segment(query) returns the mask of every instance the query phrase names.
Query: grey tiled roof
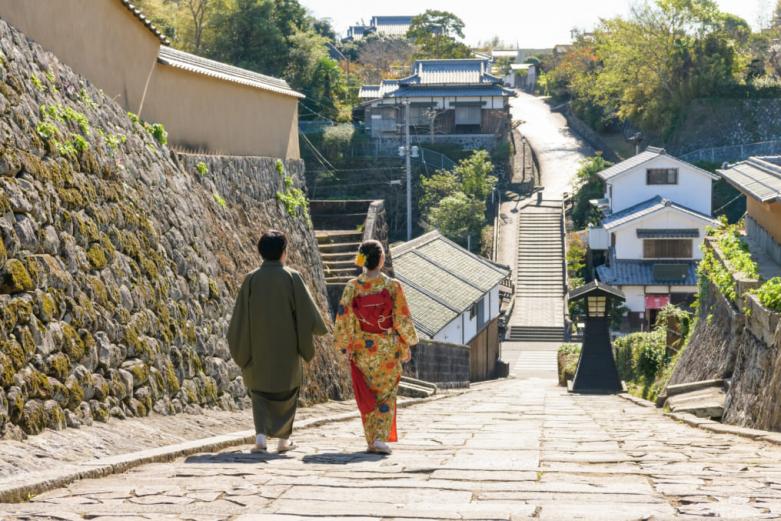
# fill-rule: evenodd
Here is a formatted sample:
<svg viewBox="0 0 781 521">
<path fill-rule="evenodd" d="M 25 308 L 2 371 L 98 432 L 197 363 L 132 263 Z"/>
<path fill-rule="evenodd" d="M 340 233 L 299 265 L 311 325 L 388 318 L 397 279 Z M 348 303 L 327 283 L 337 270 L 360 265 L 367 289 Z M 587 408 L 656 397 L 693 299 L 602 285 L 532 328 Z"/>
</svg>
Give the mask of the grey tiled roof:
<svg viewBox="0 0 781 521">
<path fill-rule="evenodd" d="M 358 97 L 362 99 L 376 99 L 381 98 L 388 94 L 395 92 L 399 87 L 398 80 L 383 80 L 380 85 L 365 85 L 361 87 Z"/>
<path fill-rule="evenodd" d="M 673 202 L 660 196 L 657 196 L 648 200 L 609 215 L 604 218 L 602 222 L 603 227 L 607 230 L 613 229 L 640 218 L 654 213 L 668 207 L 676 209 L 714 224 L 718 223 L 710 217 L 699 212 L 695 211 Z"/>
<path fill-rule="evenodd" d="M 170 45 L 170 42 L 166 36 L 146 17 L 141 10 L 128 0 L 120 0 L 121 3 L 137 18 L 165 45 Z"/>
<path fill-rule="evenodd" d="M 752 157 L 747 160 L 732 165 L 727 169 L 718 170 L 719 174 L 732 185 L 744 193 L 762 202 L 771 202 L 781 198 L 781 167 L 778 163 L 781 158 L 777 157 Z"/>
<path fill-rule="evenodd" d="M 298 98 L 304 98 L 304 95 L 292 90 L 285 80 L 272 77 L 191 54 L 168 47 L 161 47 L 158 56 L 158 61 L 163 64 L 191 72 L 208 76 L 219 79 Z"/>
<path fill-rule="evenodd" d="M 451 309 L 444 304 L 436 300 L 411 284 L 400 279 L 402 285 L 417 329 L 429 337 L 432 338 L 441 330 L 460 315 L 458 311 Z"/>
<path fill-rule="evenodd" d="M 637 229 L 636 234 L 638 238 L 696 238 L 700 236 L 700 230 L 695 228 L 690 229 Z"/>
<path fill-rule="evenodd" d="M 404 287 L 407 294 L 412 315 L 421 332 L 433 337 L 444 327 L 459 316 L 503 280 L 510 272 L 509 268 L 498 265 L 469 252 L 434 231 L 410 241 L 391 248 L 395 274 Z"/>
<path fill-rule="evenodd" d="M 461 87 L 425 87 L 405 88 L 403 87 L 389 93 L 388 97 L 396 98 L 431 97 L 453 97 L 465 97 L 469 96 L 473 97 L 484 96 L 516 96 L 515 92 L 500 86 L 486 85 L 485 86 Z"/>
<path fill-rule="evenodd" d="M 490 74 L 490 65 L 485 59 L 464 59 L 419 60 L 414 63 L 412 68 L 413 74 L 400 80 L 400 84 L 437 85 L 480 85 L 484 84 L 491 85 L 501 84 L 502 79 Z"/>
<path fill-rule="evenodd" d="M 640 260 L 617 260 L 613 259 L 610 267 L 604 265 L 597 267 L 597 273 L 599 280 L 607 284 L 618 286 L 637 285 L 667 285 L 692 286 L 697 284 L 697 277 L 696 273 L 697 261 L 664 262 Z M 659 280 L 654 278 L 654 264 L 688 265 L 685 279 L 675 280 Z"/>
<path fill-rule="evenodd" d="M 713 178 L 717 177 L 710 172 L 685 162 L 666 153 L 664 149 L 648 146 L 646 150 L 638 154 L 616 164 L 596 174 L 603 180 L 608 180 L 624 173 L 634 168 L 660 156 L 665 156 L 669 159 L 681 165 L 685 165 L 692 169 Z"/>
</svg>

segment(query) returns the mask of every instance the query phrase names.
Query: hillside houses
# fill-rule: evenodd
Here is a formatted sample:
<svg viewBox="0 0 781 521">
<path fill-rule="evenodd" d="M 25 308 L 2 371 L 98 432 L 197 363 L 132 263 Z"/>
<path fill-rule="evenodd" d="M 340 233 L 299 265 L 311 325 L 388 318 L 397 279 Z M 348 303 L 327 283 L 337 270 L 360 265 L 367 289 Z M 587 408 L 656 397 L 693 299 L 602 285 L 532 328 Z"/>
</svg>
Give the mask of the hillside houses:
<svg viewBox="0 0 781 521">
<path fill-rule="evenodd" d="M 491 74 L 489 61 L 479 59 L 452 59 L 448 60 L 419 60 L 414 62 L 410 76 L 396 80 L 385 80 L 379 85 L 364 85 L 358 94 L 365 106 L 365 127 L 372 137 L 393 146 L 399 143 L 404 130 L 404 118 L 403 103 L 410 102 L 410 131 L 418 142 L 442 142 L 455 143 L 468 148 L 492 148 L 509 129 L 509 98 L 516 93 L 502 86 L 502 79 Z"/>
<path fill-rule="evenodd" d="M 604 212 L 601 225 L 589 228 L 589 247 L 594 257 L 603 259 L 604 263 L 596 268 L 597 277 L 601 282 L 620 287 L 626 296 L 630 326 L 637 328 L 654 323 L 657 311 L 668 304 L 688 304 L 696 292 L 696 266 L 702 255 L 700 247 L 705 237 L 706 227 L 718 224 L 711 217 L 711 203 L 712 185 L 715 175 L 671 156 L 662 149 L 650 147 L 645 151 L 597 174 L 605 182 L 606 190 L 604 199 L 592 201 Z"/>
<path fill-rule="evenodd" d="M 376 34 L 381 36 L 400 37 L 406 37 L 413 20 L 414 16 L 373 16 L 369 24 L 357 24 L 349 27 L 347 33 L 347 40 L 359 40 L 369 34 Z"/>
<path fill-rule="evenodd" d="M 128 111 L 138 114 L 143 120 L 162 123 L 169 132 L 169 144 L 181 150 L 241 156 L 263 156 L 290 159 L 299 159 L 298 128 L 298 100 L 304 96 L 292 90 L 285 81 L 199 57 L 170 47 L 170 43 L 150 21 L 128 0 L 76 0 L 36 1 L 0 0 L 0 16 L 54 53 L 75 70 L 116 100 Z"/>
</svg>

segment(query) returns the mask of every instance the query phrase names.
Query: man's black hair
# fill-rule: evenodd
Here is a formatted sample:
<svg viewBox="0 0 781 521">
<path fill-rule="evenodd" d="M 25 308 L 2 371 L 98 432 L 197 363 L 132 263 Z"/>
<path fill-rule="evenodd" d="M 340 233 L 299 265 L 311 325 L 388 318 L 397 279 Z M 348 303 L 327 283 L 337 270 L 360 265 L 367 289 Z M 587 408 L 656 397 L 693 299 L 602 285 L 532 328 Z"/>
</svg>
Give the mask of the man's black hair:
<svg viewBox="0 0 781 521">
<path fill-rule="evenodd" d="M 287 244 L 287 238 L 283 232 L 276 230 L 268 230 L 263 234 L 258 243 L 258 251 L 264 261 L 278 261 L 286 250 Z"/>
</svg>

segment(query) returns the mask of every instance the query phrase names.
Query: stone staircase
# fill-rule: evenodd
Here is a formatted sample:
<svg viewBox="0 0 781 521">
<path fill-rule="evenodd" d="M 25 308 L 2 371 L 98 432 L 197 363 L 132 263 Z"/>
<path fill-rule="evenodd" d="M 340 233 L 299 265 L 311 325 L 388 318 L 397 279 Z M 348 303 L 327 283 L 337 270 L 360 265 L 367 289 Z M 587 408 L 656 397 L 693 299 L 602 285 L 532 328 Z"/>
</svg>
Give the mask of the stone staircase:
<svg viewBox="0 0 781 521">
<path fill-rule="evenodd" d="M 316 230 L 316 236 L 324 267 L 326 283 L 345 284 L 359 272 L 354 264 L 356 253 L 362 241 L 363 235 L 362 231 L 352 230 Z"/>
<path fill-rule="evenodd" d="M 564 338 L 564 295 L 565 291 L 564 268 L 564 251 L 561 210 L 561 201 L 544 201 L 539 205 L 530 205 L 520 211 L 518 234 L 518 253 L 516 273 L 516 306 L 515 319 L 511 320 L 507 340 L 525 342 L 561 342 Z"/>
</svg>

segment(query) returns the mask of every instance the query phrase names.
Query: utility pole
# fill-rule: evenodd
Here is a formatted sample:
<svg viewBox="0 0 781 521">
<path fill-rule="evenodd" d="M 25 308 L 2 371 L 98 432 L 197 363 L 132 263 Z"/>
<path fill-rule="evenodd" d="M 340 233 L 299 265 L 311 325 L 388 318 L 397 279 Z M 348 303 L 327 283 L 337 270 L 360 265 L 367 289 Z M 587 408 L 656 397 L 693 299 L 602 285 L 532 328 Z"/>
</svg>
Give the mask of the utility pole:
<svg viewBox="0 0 781 521">
<path fill-rule="evenodd" d="M 411 166 L 410 122 L 410 104 L 408 99 L 403 102 L 404 107 L 405 144 L 406 182 L 407 225 L 407 241 L 412 240 L 412 199 Z"/>
</svg>

